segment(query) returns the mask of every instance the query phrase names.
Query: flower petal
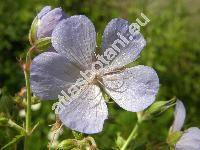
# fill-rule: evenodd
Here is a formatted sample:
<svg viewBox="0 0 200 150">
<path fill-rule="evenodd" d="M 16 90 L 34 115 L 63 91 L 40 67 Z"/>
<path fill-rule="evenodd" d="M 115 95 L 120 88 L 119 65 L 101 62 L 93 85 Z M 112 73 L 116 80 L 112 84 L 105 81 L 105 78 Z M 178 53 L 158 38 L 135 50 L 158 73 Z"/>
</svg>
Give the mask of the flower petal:
<svg viewBox="0 0 200 150">
<path fill-rule="evenodd" d="M 159 88 L 159 80 L 157 75 L 155 71 L 151 68 L 146 66 L 140 66 L 142 65 L 126 69 L 120 73 L 110 74 L 112 75 L 107 75 L 103 77 L 103 83 L 105 87 L 106 92 L 109 94 L 118 105 L 126 110 L 134 112 L 137 112 L 143 110 L 153 103 L 154 101 Z"/>
<path fill-rule="evenodd" d="M 176 144 L 175 147 L 176 150 L 199 150 L 200 148 L 200 129 L 196 127 L 192 127 L 187 130 L 185 132 Z"/>
<path fill-rule="evenodd" d="M 42 10 L 42 13 L 38 15 L 42 18 L 40 19 L 39 20 L 37 32 L 37 38 L 51 37 L 52 33 L 53 30 L 60 21 L 68 17 L 62 10 L 61 8 L 56 8 L 48 12 L 47 12 L 49 8 L 43 8 L 46 10 Z"/>
<path fill-rule="evenodd" d="M 85 133 L 90 134 L 101 132 L 103 128 L 104 120 L 107 119 L 108 114 L 107 107 L 99 87 L 95 85 L 87 85 L 81 92 L 78 98 L 73 98 L 69 100 L 67 105 L 63 106 L 65 107 L 63 111 L 59 114 L 59 116 L 64 125 L 70 128 L 70 129 Z"/>
<path fill-rule="evenodd" d="M 90 69 L 92 62 L 96 45 L 96 34 L 94 26 L 90 20 L 85 16 L 81 15 L 76 15 L 78 16 L 73 16 L 64 20 L 58 24 L 52 34 L 52 44 L 56 51 L 64 56 L 73 62 L 86 69 Z"/>
<path fill-rule="evenodd" d="M 183 125 L 185 120 L 186 112 L 185 108 L 182 102 L 183 101 L 177 100 L 175 110 L 174 116 L 175 118 L 171 129 L 173 132 L 180 131 Z"/>
<path fill-rule="evenodd" d="M 125 37 L 128 41 L 130 43 L 126 44 L 127 43 L 123 42 L 125 45 L 125 47 L 124 47 L 118 43 L 117 46 L 120 50 L 119 54 L 116 57 L 111 63 L 111 66 L 114 67 L 121 67 L 126 65 L 132 62 L 137 59 L 141 52 L 144 47 L 145 47 L 146 43 L 145 39 L 143 37 L 140 33 L 136 33 L 132 34 L 129 32 L 129 25 L 128 21 L 125 20 L 120 18 L 115 18 L 110 21 L 106 27 L 104 32 L 103 37 L 102 47 L 104 51 L 108 48 L 111 48 L 114 41 L 119 39 L 119 40 L 124 41 L 120 39 L 121 38 L 116 34 L 119 33 Z"/>
<path fill-rule="evenodd" d="M 40 56 L 35 57 L 31 65 L 30 76 L 31 84 L 31 88 L 34 94 L 42 99 L 46 100 L 53 99 L 57 99 L 58 94 L 60 94 L 61 90 L 63 90 L 68 89 L 70 85 L 74 82 L 75 82 L 79 75 L 80 69 L 64 57 L 57 53 L 51 52 L 45 52 L 39 55 Z"/>
<path fill-rule="evenodd" d="M 51 11 L 51 6 L 46 6 L 42 8 L 40 12 L 39 12 L 37 16 L 38 16 L 39 20 L 40 19 L 50 11 Z"/>
</svg>

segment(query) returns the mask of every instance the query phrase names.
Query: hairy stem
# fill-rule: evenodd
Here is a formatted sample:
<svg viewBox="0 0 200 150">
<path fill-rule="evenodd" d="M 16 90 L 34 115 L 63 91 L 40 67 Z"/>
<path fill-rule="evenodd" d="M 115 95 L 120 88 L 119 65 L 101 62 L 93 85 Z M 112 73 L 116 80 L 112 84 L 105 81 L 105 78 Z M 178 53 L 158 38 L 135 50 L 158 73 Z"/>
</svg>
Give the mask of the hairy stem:
<svg viewBox="0 0 200 150">
<path fill-rule="evenodd" d="M 24 133 L 22 134 L 26 134 L 26 133 L 25 129 L 14 122 L 10 119 L 8 121 L 9 126 L 17 130 L 18 131 Z"/>
<path fill-rule="evenodd" d="M 28 148 L 28 147 L 30 140 L 31 124 L 31 97 L 30 80 L 30 70 L 31 56 L 31 52 L 34 48 L 35 47 L 31 47 L 27 53 L 26 58 L 26 64 L 23 66 L 25 79 L 26 85 L 26 121 L 25 125 L 26 129 L 26 134 L 25 138 L 24 149 L 27 150 Z"/>
<path fill-rule="evenodd" d="M 133 129 L 129 136 L 120 150 L 126 150 L 126 149 L 130 142 L 136 138 L 138 134 L 139 125 L 142 121 L 142 119 L 141 112 L 137 113 L 137 116 L 138 120 Z"/>
</svg>

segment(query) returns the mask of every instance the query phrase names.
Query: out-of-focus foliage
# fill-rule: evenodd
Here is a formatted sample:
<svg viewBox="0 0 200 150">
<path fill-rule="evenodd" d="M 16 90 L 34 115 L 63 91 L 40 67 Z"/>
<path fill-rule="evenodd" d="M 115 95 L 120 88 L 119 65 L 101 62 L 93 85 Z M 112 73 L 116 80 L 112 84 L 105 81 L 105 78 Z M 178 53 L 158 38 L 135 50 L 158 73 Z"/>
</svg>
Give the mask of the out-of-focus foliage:
<svg viewBox="0 0 200 150">
<path fill-rule="evenodd" d="M 200 120 L 199 118 L 200 114 L 199 108 L 200 104 L 200 32 L 200 2 L 197 0 L 179 1 L 173 0 L 166 1 L 160 0 L 155 1 L 151 0 L 95 0 L 58 0 L 2 0 L 0 2 L 0 88 L 4 89 L 0 96 L 0 114 L 11 117 L 17 123 L 22 125 L 24 118 L 19 116 L 23 109 L 14 103 L 13 97 L 20 89 L 24 85 L 23 72 L 20 66 L 19 60 L 28 48 L 28 31 L 32 21 L 37 13 L 43 6 L 48 5 L 55 7 L 61 6 L 69 15 L 84 14 L 92 20 L 96 28 L 98 35 L 98 44 L 100 47 L 101 35 L 106 25 L 112 18 L 119 17 L 129 20 L 132 24 L 138 16 L 139 19 L 141 11 L 151 20 L 146 26 L 142 28 L 142 32 L 147 40 L 147 45 L 138 61 L 141 64 L 152 66 L 157 70 L 161 84 L 157 100 L 168 100 L 175 96 L 182 100 L 185 104 L 187 112 L 187 118 L 185 128 L 191 126 L 200 126 Z M 126 138 L 130 133 L 135 123 L 136 117 L 134 113 L 124 111 L 114 104 L 109 104 L 110 119 L 106 121 L 104 131 L 94 136 L 100 149 L 109 149 L 116 147 L 117 135 Z M 164 149 L 166 136 L 173 119 L 172 109 L 152 121 L 145 122 L 142 126 L 141 132 L 138 137 L 135 145 L 130 145 L 138 149 Z M 44 101 L 42 106 L 38 111 L 34 111 L 32 119 L 33 125 L 40 122 L 32 138 L 32 149 L 45 149 L 49 141 L 48 136 L 51 128 L 49 125 L 55 123 L 55 117 L 51 109 L 52 102 Z M 0 126 L 0 147 L 6 144 L 17 134 L 15 130 Z M 59 141 L 73 137 L 71 131 L 65 128 L 63 133 Z M 23 146 L 23 140 L 17 145 L 20 150 Z"/>
</svg>

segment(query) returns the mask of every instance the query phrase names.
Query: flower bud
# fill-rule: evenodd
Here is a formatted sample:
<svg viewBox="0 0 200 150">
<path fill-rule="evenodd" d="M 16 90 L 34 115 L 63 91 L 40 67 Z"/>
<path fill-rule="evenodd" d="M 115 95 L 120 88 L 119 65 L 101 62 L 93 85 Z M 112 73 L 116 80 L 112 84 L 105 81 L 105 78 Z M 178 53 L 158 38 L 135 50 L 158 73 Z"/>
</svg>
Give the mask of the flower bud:
<svg viewBox="0 0 200 150">
<path fill-rule="evenodd" d="M 68 16 L 63 12 L 61 8 L 56 8 L 52 10 L 50 6 L 45 6 L 38 14 L 35 18 L 32 23 L 31 28 L 29 32 L 29 40 L 31 44 L 31 45 L 35 45 L 36 48 L 41 51 L 45 50 L 49 48 L 51 44 L 51 35 L 53 30 L 58 23 L 64 19 L 66 19 Z"/>
<path fill-rule="evenodd" d="M 35 45 L 34 44 L 36 41 L 37 25 L 38 23 L 38 19 L 39 18 L 35 17 L 31 25 L 31 27 L 29 33 L 29 41 L 31 45 Z"/>
<path fill-rule="evenodd" d="M 49 37 L 45 37 L 47 38 L 42 38 L 37 40 L 35 43 L 35 47 L 41 52 L 42 52 L 50 48 L 51 46 L 51 38 Z"/>
<path fill-rule="evenodd" d="M 43 8 L 37 16 L 38 18 L 37 35 L 37 39 L 43 38 L 46 37 L 51 37 L 52 32 L 55 27 L 58 23 L 64 19 L 66 19 L 68 16 L 63 12 L 61 8 L 56 8 L 52 10 L 50 6 L 47 6 Z"/>
<path fill-rule="evenodd" d="M 167 110 L 169 108 L 175 105 L 176 100 L 174 99 L 167 101 L 158 101 L 154 103 L 144 112 L 143 119 L 146 120 L 154 116 L 156 116 Z"/>
<path fill-rule="evenodd" d="M 72 131 L 73 135 L 75 138 L 75 139 L 80 140 L 84 138 L 82 133 L 76 132 L 77 131 Z"/>
<path fill-rule="evenodd" d="M 170 133 L 167 138 L 167 143 L 172 146 L 177 143 L 177 142 L 181 137 L 183 133 L 180 131 L 175 131 L 177 132 Z"/>
<path fill-rule="evenodd" d="M 77 141 L 74 139 L 69 139 L 61 141 L 58 145 L 58 149 L 63 149 L 70 150 L 74 148 L 77 148 Z"/>
</svg>

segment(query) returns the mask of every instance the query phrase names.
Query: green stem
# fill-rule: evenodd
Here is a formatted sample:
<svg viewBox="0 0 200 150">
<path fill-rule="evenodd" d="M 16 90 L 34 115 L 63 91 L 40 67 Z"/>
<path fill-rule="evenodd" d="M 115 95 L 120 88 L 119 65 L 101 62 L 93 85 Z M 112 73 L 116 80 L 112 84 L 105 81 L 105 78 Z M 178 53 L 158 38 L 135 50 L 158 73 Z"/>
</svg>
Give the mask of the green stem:
<svg viewBox="0 0 200 150">
<path fill-rule="evenodd" d="M 30 135 L 29 135 L 31 131 L 31 96 L 30 81 L 30 70 L 31 56 L 31 52 L 34 48 L 33 46 L 32 49 L 31 47 L 27 53 L 26 58 L 26 63 L 24 67 L 24 71 L 26 86 L 27 101 L 26 102 L 26 125 L 25 123 L 26 129 L 26 134 L 25 138 L 24 149 L 27 150 L 28 148 L 28 147 L 30 140 Z"/>
<path fill-rule="evenodd" d="M 31 101 L 30 86 L 30 76 L 28 72 L 29 71 L 24 71 L 26 83 L 27 100 L 26 115 L 26 132 L 27 134 L 25 138 L 25 150 L 29 149 L 28 148 L 29 138 L 29 133 L 31 129 Z"/>
<path fill-rule="evenodd" d="M 140 112 L 138 113 L 137 114 L 138 120 L 133 129 L 128 138 L 125 142 L 121 149 L 119 150 L 126 150 L 126 149 L 130 142 L 136 138 L 138 134 L 139 125 L 142 121 L 142 117 Z"/>
<path fill-rule="evenodd" d="M 137 132 L 139 127 L 138 122 L 137 122 L 131 133 L 126 141 L 121 149 L 122 150 L 126 150 L 127 146 L 129 145 L 130 141 L 136 138 L 137 136 Z"/>
<path fill-rule="evenodd" d="M 27 100 L 26 115 L 26 131 L 29 132 L 31 128 L 30 126 L 31 122 L 31 100 L 30 85 L 30 77 L 29 73 L 28 73 L 25 71 L 26 84 L 27 88 Z"/>
</svg>

